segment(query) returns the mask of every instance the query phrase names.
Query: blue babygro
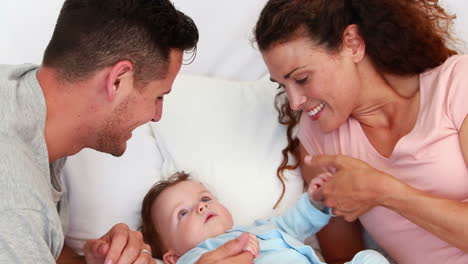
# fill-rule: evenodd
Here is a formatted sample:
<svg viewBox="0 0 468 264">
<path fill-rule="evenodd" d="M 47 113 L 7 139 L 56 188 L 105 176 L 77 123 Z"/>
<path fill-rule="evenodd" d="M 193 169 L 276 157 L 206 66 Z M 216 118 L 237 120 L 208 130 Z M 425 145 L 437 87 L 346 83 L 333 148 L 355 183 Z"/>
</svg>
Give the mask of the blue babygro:
<svg viewBox="0 0 468 264">
<path fill-rule="evenodd" d="M 279 263 L 293 263 L 297 264 L 306 263 L 318 264 L 325 263 L 320 260 L 311 247 L 304 244 L 305 239 L 319 231 L 324 226 L 329 222 L 331 216 L 320 211 L 311 204 L 307 193 L 304 193 L 297 203 L 284 214 L 280 216 L 276 216 L 266 220 L 257 220 L 252 226 L 235 226 L 224 234 L 217 237 L 206 240 L 185 254 L 178 260 L 177 264 L 185 264 L 194 263 L 205 253 L 212 250 L 237 237 L 244 232 L 248 232 L 256 235 L 259 241 L 260 252 L 259 256 L 255 260 L 256 264 L 266 263 L 270 264 Z M 366 250 L 355 256 L 360 259 L 370 259 L 367 253 L 380 255 L 376 252 Z M 381 264 L 389 262 L 377 262 L 376 259 L 371 257 L 372 262 L 366 261 L 349 262 L 352 263 L 364 263 Z"/>
</svg>

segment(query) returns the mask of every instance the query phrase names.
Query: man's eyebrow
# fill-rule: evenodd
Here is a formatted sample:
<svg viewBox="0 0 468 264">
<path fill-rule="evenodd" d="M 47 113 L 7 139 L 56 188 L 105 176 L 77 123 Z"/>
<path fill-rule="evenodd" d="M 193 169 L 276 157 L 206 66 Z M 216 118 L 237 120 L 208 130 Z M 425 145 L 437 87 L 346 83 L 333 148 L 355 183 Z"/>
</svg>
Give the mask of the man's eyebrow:
<svg viewBox="0 0 468 264">
<path fill-rule="evenodd" d="M 294 69 L 285 75 L 284 76 L 285 79 L 287 79 L 296 71 L 300 69 L 305 67 L 306 66 L 301 66 L 299 67 L 298 67 Z M 270 81 L 278 83 L 278 81 L 277 81 L 271 77 L 270 76 Z"/>
</svg>

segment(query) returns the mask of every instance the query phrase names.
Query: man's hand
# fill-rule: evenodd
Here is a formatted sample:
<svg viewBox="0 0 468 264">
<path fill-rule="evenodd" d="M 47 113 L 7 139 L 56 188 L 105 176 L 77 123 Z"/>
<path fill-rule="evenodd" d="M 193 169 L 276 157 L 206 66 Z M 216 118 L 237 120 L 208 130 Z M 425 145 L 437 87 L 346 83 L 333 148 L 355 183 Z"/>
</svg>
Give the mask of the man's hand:
<svg viewBox="0 0 468 264">
<path fill-rule="evenodd" d="M 113 226 L 111 230 L 100 238 L 96 240 L 88 240 L 83 249 L 87 264 L 124 264 L 128 263 L 143 264 L 155 263 L 151 255 L 151 250 L 150 246 L 144 243 L 142 234 L 139 232 L 130 230 L 127 225 L 122 223 Z"/>
</svg>

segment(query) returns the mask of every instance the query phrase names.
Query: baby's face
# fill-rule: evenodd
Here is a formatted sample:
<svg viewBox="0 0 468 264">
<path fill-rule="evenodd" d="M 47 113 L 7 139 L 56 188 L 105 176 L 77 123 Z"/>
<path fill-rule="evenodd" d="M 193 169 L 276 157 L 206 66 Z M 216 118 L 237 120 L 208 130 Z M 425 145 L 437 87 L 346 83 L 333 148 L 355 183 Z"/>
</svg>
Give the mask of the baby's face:
<svg viewBox="0 0 468 264">
<path fill-rule="evenodd" d="M 189 180 L 180 182 L 164 190 L 156 200 L 152 207 L 152 219 L 154 219 L 154 225 L 159 232 L 164 243 L 168 248 L 173 250 L 180 256 L 187 252 L 201 242 L 209 238 L 215 237 L 229 230 L 233 225 L 232 214 L 220 203 L 213 196 L 201 183 Z"/>
</svg>

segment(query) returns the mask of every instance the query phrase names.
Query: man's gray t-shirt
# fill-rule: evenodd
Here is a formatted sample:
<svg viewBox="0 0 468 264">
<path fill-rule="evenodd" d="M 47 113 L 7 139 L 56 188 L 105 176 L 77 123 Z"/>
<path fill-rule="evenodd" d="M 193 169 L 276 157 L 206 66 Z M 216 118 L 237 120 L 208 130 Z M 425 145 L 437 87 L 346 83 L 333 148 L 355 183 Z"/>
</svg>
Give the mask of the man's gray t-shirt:
<svg viewBox="0 0 468 264">
<path fill-rule="evenodd" d="M 54 263 L 63 246 L 63 232 L 58 210 L 62 193 L 60 180 L 50 167 L 44 132 L 46 120 L 46 105 L 43 93 L 36 76 L 37 66 L 33 65 L 10 66 L 0 65 L 0 229 L 0 263 Z"/>
</svg>

